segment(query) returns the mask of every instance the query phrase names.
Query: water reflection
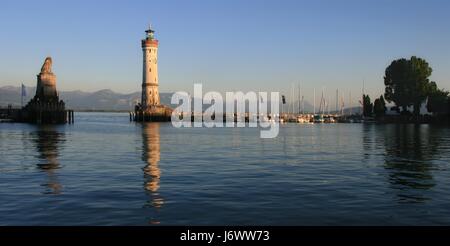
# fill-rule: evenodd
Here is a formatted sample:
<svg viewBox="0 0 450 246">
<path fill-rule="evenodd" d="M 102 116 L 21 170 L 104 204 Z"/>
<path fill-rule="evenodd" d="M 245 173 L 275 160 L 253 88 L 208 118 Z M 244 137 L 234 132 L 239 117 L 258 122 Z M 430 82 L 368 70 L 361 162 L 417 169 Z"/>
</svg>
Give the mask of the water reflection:
<svg viewBox="0 0 450 246">
<path fill-rule="evenodd" d="M 65 133 L 56 130 L 55 126 L 48 125 L 46 126 L 39 126 L 36 132 L 35 131 L 36 137 L 32 139 L 34 139 L 39 156 L 40 161 L 37 165 L 38 168 L 47 174 L 47 178 L 46 182 L 41 185 L 46 188 L 43 194 L 60 194 L 62 190 L 62 186 L 59 181 L 57 174 L 57 170 L 61 167 L 58 159 L 59 153 L 58 149 L 61 142 L 65 141 Z"/>
<path fill-rule="evenodd" d="M 428 190 L 432 189 L 436 184 L 432 172 L 434 168 L 432 161 L 441 140 L 438 127 L 437 129 L 427 125 L 391 125 L 386 127 L 384 139 L 385 145 L 385 168 L 388 172 L 389 181 L 392 188 L 396 190 L 400 202 L 424 202 L 431 199 Z"/>
<path fill-rule="evenodd" d="M 158 209 L 162 207 L 164 203 L 163 199 L 159 193 L 160 185 L 161 171 L 159 167 L 160 157 L 160 123 L 144 123 L 143 126 L 142 137 L 143 135 L 143 160 L 147 165 L 143 168 L 145 181 L 144 184 L 144 188 L 149 194 L 151 198 L 149 202 L 148 206 Z M 158 224 L 160 222 L 152 218 L 151 224 L 152 223 Z"/>
<path fill-rule="evenodd" d="M 362 125 L 363 129 L 363 137 L 362 135 L 363 145 L 362 144 L 363 149 L 362 153 L 363 155 L 363 160 L 366 162 L 370 160 L 373 156 L 373 155 L 376 151 L 377 145 L 376 125 L 372 124 L 364 124 Z"/>
</svg>

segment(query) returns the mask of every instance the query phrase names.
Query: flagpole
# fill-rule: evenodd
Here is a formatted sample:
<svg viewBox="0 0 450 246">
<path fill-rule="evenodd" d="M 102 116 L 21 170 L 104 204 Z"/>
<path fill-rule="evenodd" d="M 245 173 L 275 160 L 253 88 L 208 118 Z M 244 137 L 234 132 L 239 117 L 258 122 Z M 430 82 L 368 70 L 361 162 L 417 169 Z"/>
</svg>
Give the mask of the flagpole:
<svg viewBox="0 0 450 246">
<path fill-rule="evenodd" d="M 23 108 L 23 98 L 24 94 L 23 96 L 24 92 L 23 94 L 24 89 L 24 85 L 22 83 L 21 92 L 21 108 Z"/>
</svg>

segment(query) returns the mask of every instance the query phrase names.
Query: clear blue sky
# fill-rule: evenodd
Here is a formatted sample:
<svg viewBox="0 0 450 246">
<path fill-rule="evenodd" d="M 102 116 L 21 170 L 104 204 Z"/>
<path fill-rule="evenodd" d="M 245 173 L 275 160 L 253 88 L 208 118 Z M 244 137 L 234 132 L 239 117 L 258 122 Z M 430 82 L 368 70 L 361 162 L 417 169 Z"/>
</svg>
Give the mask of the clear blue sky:
<svg viewBox="0 0 450 246">
<path fill-rule="evenodd" d="M 356 94 L 360 93 L 363 79 L 369 94 L 380 94 L 383 90 L 383 76 L 385 68 L 393 59 L 415 55 L 426 58 L 434 69 L 433 78 L 443 88 L 450 89 L 450 1 L 442 0 L 339 0 L 281 1 L 275 0 L 193 0 L 129 1 L 99 0 L 46 1 L 2 0 L 0 7 L 0 86 L 25 84 L 35 86 L 36 76 L 45 57 L 52 56 L 54 60 L 54 71 L 58 78 L 58 89 L 91 91 L 107 88 L 120 92 L 140 91 L 142 63 L 140 42 L 150 21 L 160 42 L 159 56 L 160 90 L 164 92 L 179 90 L 192 90 L 193 82 L 202 82 L 207 90 L 227 91 L 246 90 L 290 91 L 291 84 L 301 81 L 309 99 L 315 86 L 319 92 L 323 86 L 331 96 L 337 88 Z"/>
</svg>

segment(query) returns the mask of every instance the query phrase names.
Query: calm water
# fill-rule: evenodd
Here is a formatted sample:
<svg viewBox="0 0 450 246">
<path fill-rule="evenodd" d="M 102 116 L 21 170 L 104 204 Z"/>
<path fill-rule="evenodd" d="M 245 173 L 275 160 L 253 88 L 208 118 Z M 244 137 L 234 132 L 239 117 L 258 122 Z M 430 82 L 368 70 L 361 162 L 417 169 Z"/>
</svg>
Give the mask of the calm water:
<svg viewBox="0 0 450 246">
<path fill-rule="evenodd" d="M 224 225 L 450 225 L 450 129 L 432 126 L 339 124 L 333 125 L 283 125 L 277 139 L 265 140 L 259 139 L 259 130 L 246 128 L 200 129 L 175 129 L 169 124 L 129 124 L 127 114 L 77 113 L 75 125 L 57 126 L 37 126 L 22 124 L 0 124 L 0 225 Z"/>
</svg>

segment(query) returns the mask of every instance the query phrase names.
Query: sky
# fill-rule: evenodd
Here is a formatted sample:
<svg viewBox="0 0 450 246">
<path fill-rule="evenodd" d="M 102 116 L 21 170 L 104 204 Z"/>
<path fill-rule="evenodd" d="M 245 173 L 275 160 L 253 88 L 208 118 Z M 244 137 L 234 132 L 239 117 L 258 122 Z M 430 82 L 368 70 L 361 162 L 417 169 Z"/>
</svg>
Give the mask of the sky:
<svg viewBox="0 0 450 246">
<path fill-rule="evenodd" d="M 277 91 L 290 95 L 293 83 L 297 88 L 300 83 L 306 100 L 311 100 L 314 88 L 320 93 L 323 89 L 327 97 L 334 97 L 337 88 L 346 96 L 351 92 L 354 96 L 360 94 L 364 83 L 365 92 L 374 97 L 384 92 L 383 76 L 385 69 L 394 59 L 418 56 L 427 59 L 434 71 L 431 78 L 442 88 L 450 90 L 450 1 L 442 0 L 268 0 L 107 0 L 36 1 L 16 0 L 1 0 L 0 8 L 0 86 L 24 84 L 28 86 L 36 86 L 36 76 L 46 56 L 53 57 L 53 70 L 57 77 L 58 90 L 73 90 L 92 91 L 108 89 L 124 93 L 140 91 L 142 80 L 142 52 L 140 43 L 150 22 L 156 31 L 156 36 L 159 41 L 159 80 L 161 92 L 192 91 L 194 83 L 202 83 L 205 91 Z"/>
</svg>

